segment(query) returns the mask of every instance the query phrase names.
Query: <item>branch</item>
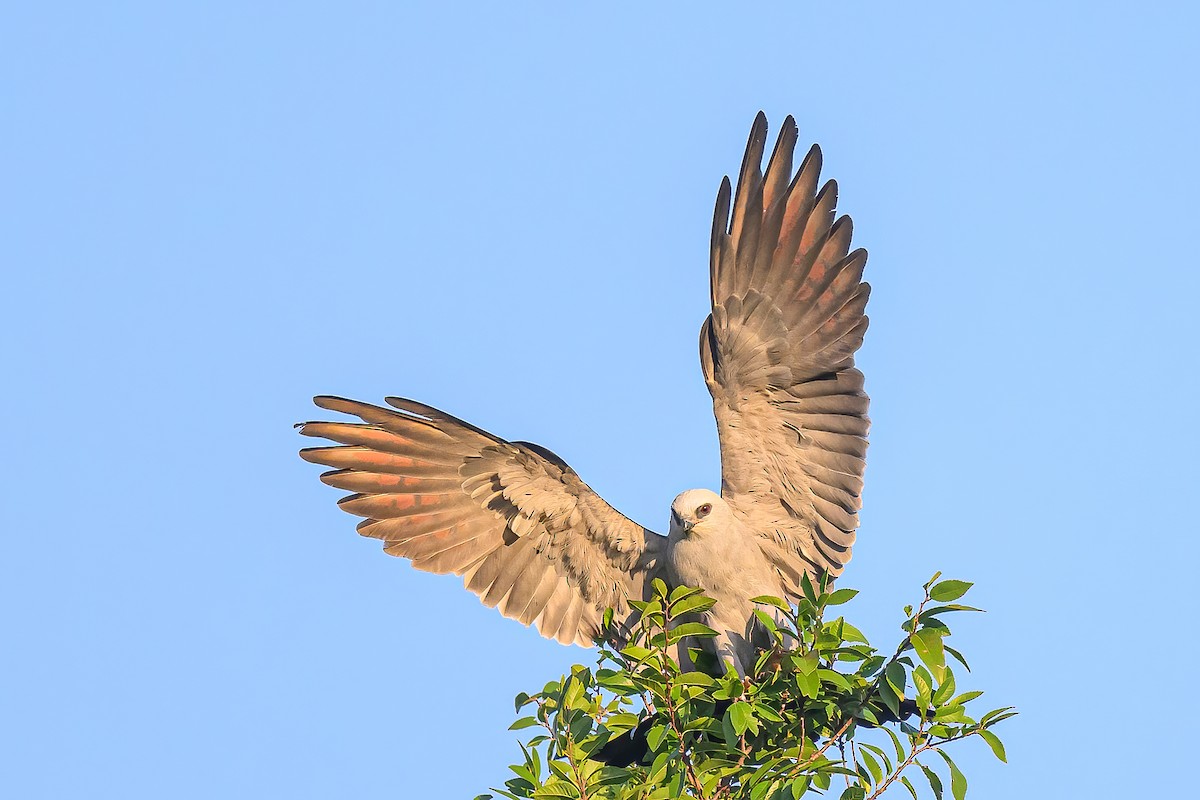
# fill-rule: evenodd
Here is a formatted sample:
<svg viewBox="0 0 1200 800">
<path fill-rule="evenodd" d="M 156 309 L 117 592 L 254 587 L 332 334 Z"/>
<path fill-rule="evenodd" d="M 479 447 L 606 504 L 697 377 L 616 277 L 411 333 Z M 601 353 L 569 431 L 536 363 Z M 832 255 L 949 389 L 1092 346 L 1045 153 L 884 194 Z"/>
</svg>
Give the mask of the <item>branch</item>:
<svg viewBox="0 0 1200 800">
<path fill-rule="evenodd" d="M 920 754 L 929 751 L 936 750 L 947 743 L 964 739 L 979 732 L 972 731 L 962 735 L 944 738 L 937 741 L 930 739 L 918 748 L 914 748 L 902 764 L 898 765 L 891 775 L 870 795 L 864 800 L 873 800 L 883 793 L 901 774 L 907 767 L 911 765 Z"/>
</svg>

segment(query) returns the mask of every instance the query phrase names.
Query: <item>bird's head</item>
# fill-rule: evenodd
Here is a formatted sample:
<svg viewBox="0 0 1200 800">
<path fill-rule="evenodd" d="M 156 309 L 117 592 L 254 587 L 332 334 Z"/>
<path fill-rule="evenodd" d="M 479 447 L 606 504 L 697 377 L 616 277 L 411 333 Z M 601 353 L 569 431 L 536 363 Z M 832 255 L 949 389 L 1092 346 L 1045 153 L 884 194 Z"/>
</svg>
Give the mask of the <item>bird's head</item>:
<svg viewBox="0 0 1200 800">
<path fill-rule="evenodd" d="M 727 503 L 718 494 L 706 489 L 692 489 L 679 494 L 674 500 L 671 507 L 670 534 L 673 538 L 682 538 L 698 534 L 703 535 L 706 531 L 719 529 L 728 523 L 731 512 Z"/>
</svg>

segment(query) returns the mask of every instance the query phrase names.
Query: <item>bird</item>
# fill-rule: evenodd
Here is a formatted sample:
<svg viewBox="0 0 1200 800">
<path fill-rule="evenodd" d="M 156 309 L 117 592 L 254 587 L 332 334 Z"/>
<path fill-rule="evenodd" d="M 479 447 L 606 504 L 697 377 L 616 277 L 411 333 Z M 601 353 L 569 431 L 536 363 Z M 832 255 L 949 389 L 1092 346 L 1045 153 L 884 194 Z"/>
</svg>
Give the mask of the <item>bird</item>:
<svg viewBox="0 0 1200 800">
<path fill-rule="evenodd" d="M 726 175 L 717 192 L 709 256 L 710 312 L 700 327 L 699 348 L 703 379 L 712 399 L 720 447 L 720 490 L 690 489 L 673 498 L 667 534 L 656 533 L 621 514 L 589 487 L 563 459 L 537 443 L 505 439 L 416 400 L 387 396 L 384 406 L 324 394 L 313 399 L 318 408 L 347 415 L 343 420 L 300 423 L 299 433 L 333 443 L 301 450 L 302 459 L 331 469 L 320 476 L 323 483 L 350 493 L 338 502 L 341 509 L 363 518 L 356 528 L 361 535 L 381 540 L 386 553 L 408 559 L 420 571 L 457 575 L 483 603 L 561 643 L 591 646 L 637 619 L 634 603 L 652 598 L 652 582 L 701 588 L 716 603 L 698 618 L 718 635 L 684 640 L 742 676 L 749 674 L 759 649 L 771 643 L 751 599 L 765 595 L 797 602 L 803 597 L 803 576 L 833 581 L 845 570 L 856 541 L 867 446 L 869 400 L 854 357 L 865 337 L 870 286 L 862 280 L 867 251 L 851 248 L 852 221 L 836 214 L 837 182 L 820 180 L 822 153 L 816 144 L 794 165 L 798 130 L 791 115 L 783 122 L 764 171 L 768 121 L 761 111 L 753 121 L 735 189 Z M 607 609 L 624 626 L 604 624 Z M 680 664 L 698 669 L 680 647 Z"/>
</svg>

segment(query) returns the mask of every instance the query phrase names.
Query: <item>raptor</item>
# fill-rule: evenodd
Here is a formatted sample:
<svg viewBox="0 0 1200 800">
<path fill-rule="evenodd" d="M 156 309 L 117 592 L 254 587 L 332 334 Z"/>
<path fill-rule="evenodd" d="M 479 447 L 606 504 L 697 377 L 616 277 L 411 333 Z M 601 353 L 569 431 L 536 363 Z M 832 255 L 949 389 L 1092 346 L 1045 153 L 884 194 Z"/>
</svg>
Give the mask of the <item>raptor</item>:
<svg viewBox="0 0 1200 800">
<path fill-rule="evenodd" d="M 717 421 L 722 471 L 720 491 L 689 489 L 673 499 L 666 536 L 645 528 L 613 509 L 557 455 L 534 443 L 506 440 L 420 402 L 389 396 L 386 407 L 330 396 L 315 397 L 317 407 L 354 416 L 354 421 L 304 423 L 300 433 L 337 443 L 301 450 L 302 459 L 332 468 L 320 479 L 351 494 L 340 501 L 341 508 L 363 518 L 358 533 L 381 540 L 386 553 L 407 558 L 418 570 L 456 574 L 486 604 L 560 642 L 588 645 L 601 636 L 606 608 L 623 620 L 635 614 L 630 601 L 648 598 L 652 579 L 702 588 L 716 602 L 702 620 L 720 635 L 698 642 L 741 674 L 750 671 L 756 647 L 766 644 L 750 598 L 766 595 L 799 600 L 802 575 L 838 577 L 850 559 L 855 539 L 865 463 L 868 399 L 853 360 L 866 332 L 869 285 L 862 281 L 867 252 L 851 248 L 852 222 L 836 215 L 837 183 L 820 183 L 821 151 L 814 144 L 795 168 L 797 129 L 791 116 L 785 120 L 764 171 L 767 122 L 760 112 L 753 125 L 734 192 L 727 177 L 720 184 L 712 229 L 710 265 L 711 311 L 700 329 L 700 362 Z"/>
</svg>

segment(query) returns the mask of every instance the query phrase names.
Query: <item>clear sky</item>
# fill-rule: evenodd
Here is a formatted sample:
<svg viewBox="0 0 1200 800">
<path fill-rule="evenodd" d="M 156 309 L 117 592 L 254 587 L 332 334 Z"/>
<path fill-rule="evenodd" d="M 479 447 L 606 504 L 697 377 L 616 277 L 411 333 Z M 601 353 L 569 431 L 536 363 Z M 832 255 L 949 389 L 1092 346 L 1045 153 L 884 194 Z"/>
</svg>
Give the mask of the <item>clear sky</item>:
<svg viewBox="0 0 1200 800">
<path fill-rule="evenodd" d="M 1198 117 L 1196 13 L 1188 3 L 792 3 L 780 4 L 609 4 L 594 12 L 547 4 L 57 3 L 7 4 L 0 27 L 0 355 L 7 448 L 1 507 L 0 795 L 15 798 L 466 798 L 502 782 L 517 753 L 510 700 L 591 655 L 548 642 L 480 605 L 454 578 L 422 575 L 360 537 L 297 451 L 313 393 L 417 397 L 505 436 L 550 446 L 620 510 L 659 531 L 679 490 L 718 484 L 717 441 L 695 349 L 707 297 L 707 240 L 719 178 L 736 170 L 754 112 L 798 118 L 802 145 L 818 140 L 869 261 L 872 326 L 861 354 L 874 420 L 859 545 L 843 583 L 864 591 L 847 609 L 882 647 L 894 643 L 901 608 L 934 570 L 979 583 L 971 598 L 991 613 L 959 622 L 956 642 L 973 660 L 972 686 L 1023 712 L 1003 729 L 1011 764 L 998 765 L 977 741 L 959 747 L 974 798 L 1182 796 L 1197 711 L 1196 484 Z"/>
</svg>

